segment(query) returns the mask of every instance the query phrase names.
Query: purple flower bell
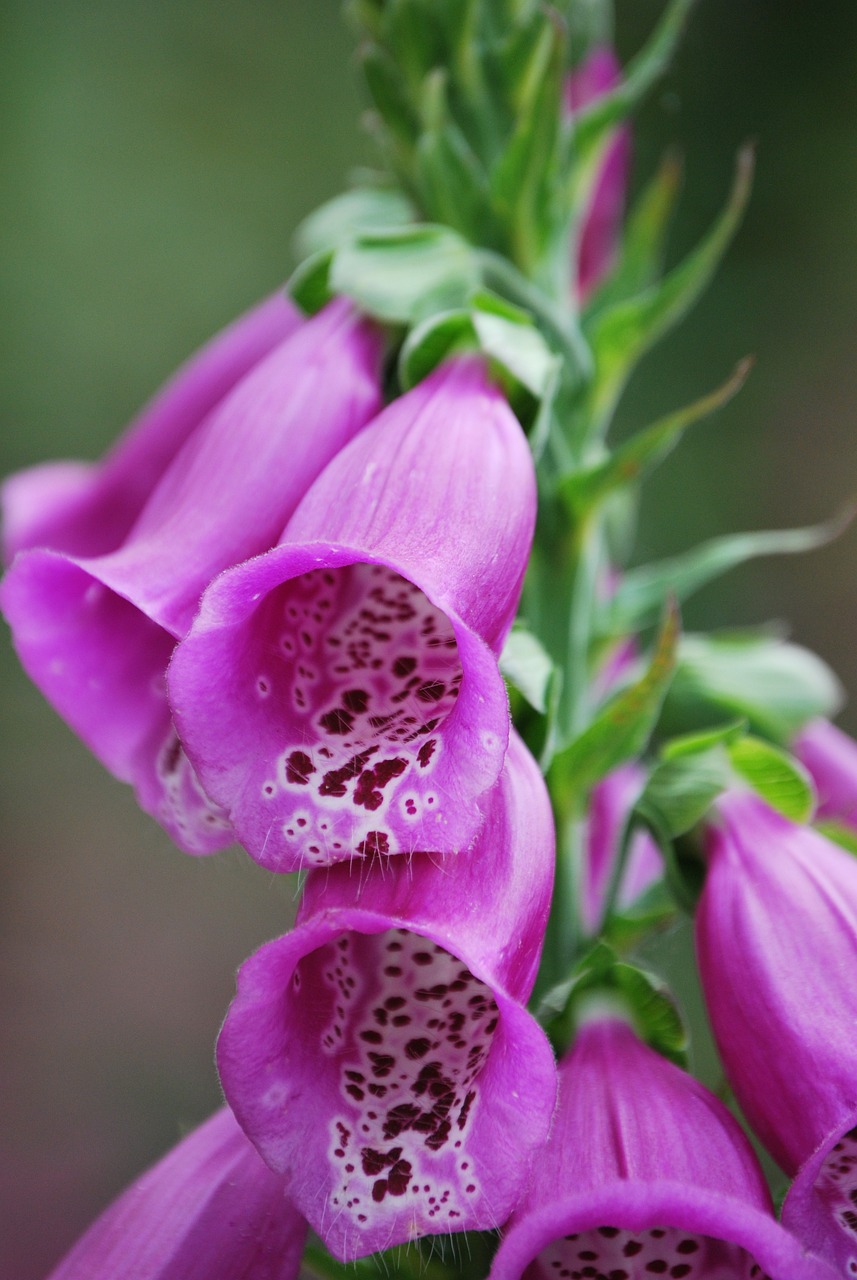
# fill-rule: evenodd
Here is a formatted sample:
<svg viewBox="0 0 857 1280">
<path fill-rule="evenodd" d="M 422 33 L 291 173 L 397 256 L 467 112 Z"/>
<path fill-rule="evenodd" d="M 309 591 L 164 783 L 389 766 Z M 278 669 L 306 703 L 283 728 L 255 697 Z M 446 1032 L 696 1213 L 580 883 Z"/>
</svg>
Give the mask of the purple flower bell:
<svg viewBox="0 0 857 1280">
<path fill-rule="evenodd" d="M 3 516 L 4 559 L 9 563 L 18 551 L 38 545 L 80 556 L 96 556 L 114 550 L 122 543 L 158 481 L 187 439 L 209 413 L 254 366 L 298 328 L 302 315 L 281 290 L 238 318 L 187 361 L 146 406 L 100 463 L 61 461 L 35 466 L 9 477 L 0 488 Z"/>
<path fill-rule="evenodd" d="M 239 837 L 256 860 L 277 872 L 322 865 L 378 853 L 457 852 L 470 846 L 484 817 L 483 799 L 500 774 L 509 734 L 508 699 L 496 660 L 516 611 L 532 538 L 536 501 L 533 463 L 522 429 L 477 356 L 458 356 L 393 403 L 332 462 L 306 495 L 275 549 L 224 574 L 207 590 L 192 631 L 176 651 L 169 672 L 170 701 L 182 741 L 207 793 L 227 811 Z"/>
<path fill-rule="evenodd" d="M 618 129 L 606 148 L 583 220 L 578 239 L 577 288 L 581 302 L 585 302 L 611 268 L 615 259 L 620 237 L 631 159 L 631 132 L 627 125 Z M 606 45 L 594 49 L 569 79 L 567 100 L 571 113 L 589 104 L 613 88 L 621 78 L 621 67 L 613 51 Z"/>
<path fill-rule="evenodd" d="M 803 728 L 792 745 L 794 753 L 811 775 L 816 787 L 818 798 L 817 815 L 818 819 L 838 822 L 857 832 L 857 743 L 833 724 L 823 719 L 814 719 Z"/>
<path fill-rule="evenodd" d="M 856 859 L 811 829 L 786 820 L 753 794 L 732 791 L 720 798 L 707 841 L 708 871 L 697 915 L 697 951 L 708 1011 L 726 1073 L 749 1123 L 783 1169 L 796 1180 L 784 1207 L 784 1220 L 804 1241 L 836 1262 L 841 1276 L 857 1275 L 857 880 Z"/>
<path fill-rule="evenodd" d="M 561 1064 L 558 1114 L 530 1185 L 507 1225 L 489 1280 L 721 1280 L 833 1280 L 827 1264 L 806 1255 L 798 1243 L 774 1220 L 765 1179 L 745 1135 L 725 1107 L 699 1083 L 641 1043 L 622 1017 L 603 1011 L 584 1023 L 572 1049 Z"/>
<path fill-rule="evenodd" d="M 378 377 L 381 335 L 344 302 L 336 301 L 279 345 L 244 377 L 186 441 L 163 474 L 124 542 L 105 554 L 84 557 L 38 548 L 20 552 L 0 589 L 0 597 L 23 667 L 48 699 L 112 774 L 133 784 L 139 801 L 189 853 L 208 853 L 229 843 L 234 837 L 226 817 L 202 790 L 177 737 L 166 698 L 165 671 L 175 643 L 188 630 L 205 585 L 226 567 L 272 547 L 284 523 L 324 465 L 377 412 L 380 396 Z"/>
<path fill-rule="evenodd" d="M 222 1109 L 189 1135 L 118 1198 L 92 1226 L 50 1276 L 50 1280 L 293 1280 L 297 1278 L 307 1230 L 305 1222 L 285 1197 L 282 1178 L 271 1172 L 239 1129 L 228 1109 Z"/>
<path fill-rule="evenodd" d="M 554 846 L 550 805 L 541 775 L 519 738 L 513 734 L 503 775 L 492 793 L 484 826 L 471 853 L 446 858 L 426 853 L 310 872 L 295 930 L 261 949 L 244 964 L 218 1046 L 218 1064 L 225 1093 L 240 1122 L 270 1166 L 285 1175 L 289 1194 L 332 1253 L 345 1261 L 429 1234 L 495 1227 L 505 1220 L 521 1193 L 533 1156 L 546 1138 L 555 1103 L 556 1079 L 553 1055 L 544 1033 L 523 1006 L 534 983 L 550 903 Z"/>
</svg>

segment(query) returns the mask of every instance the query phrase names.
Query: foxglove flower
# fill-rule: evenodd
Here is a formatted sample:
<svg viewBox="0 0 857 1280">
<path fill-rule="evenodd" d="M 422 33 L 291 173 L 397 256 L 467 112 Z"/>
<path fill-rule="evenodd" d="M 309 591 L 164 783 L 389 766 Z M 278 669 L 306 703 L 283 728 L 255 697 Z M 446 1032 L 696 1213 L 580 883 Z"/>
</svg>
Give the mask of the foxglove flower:
<svg viewBox="0 0 857 1280">
<path fill-rule="evenodd" d="M 282 1178 L 271 1172 L 241 1132 L 227 1108 L 223 1109 L 194 1131 L 114 1202 L 51 1274 L 50 1280 L 213 1280 L 293 1280 L 298 1275 L 307 1225 L 285 1197 Z"/>
<path fill-rule="evenodd" d="M 818 799 L 817 817 L 822 820 L 831 820 L 857 831 L 857 743 L 829 721 L 817 719 L 807 724 L 797 737 L 793 745 L 794 753 L 811 775 L 816 787 Z"/>
<path fill-rule="evenodd" d="M 624 825 L 630 811 L 640 794 L 645 780 L 645 771 L 634 762 L 618 768 L 603 778 L 591 791 L 586 820 L 581 911 L 584 926 L 589 934 L 596 934 L 604 923 L 605 900 L 612 880 Z M 632 838 L 616 898 L 617 909 L 630 908 L 654 884 L 664 875 L 663 860 L 654 842 L 646 832 L 638 830 Z"/>
<path fill-rule="evenodd" d="M 631 135 L 628 126 L 621 126 L 615 133 L 607 147 L 597 174 L 579 234 L 577 254 L 577 290 L 581 302 L 585 302 L 613 265 L 619 243 L 631 158 Z M 568 105 L 572 112 L 589 104 L 614 87 L 621 78 L 621 67 L 612 50 L 605 45 L 594 49 L 568 80 Z"/>
<path fill-rule="evenodd" d="M 783 1169 L 796 1178 L 783 1219 L 810 1244 L 837 1261 L 840 1275 L 857 1275 L 857 900 L 857 861 L 808 827 L 792 824 L 753 794 L 734 792 L 722 797 L 707 839 L 708 872 L 697 915 L 697 944 L 701 977 L 711 1022 L 727 1075 L 749 1123 Z"/>
<path fill-rule="evenodd" d="M 192 631 L 177 650 L 169 672 L 170 697 L 182 742 L 208 794 L 227 810 L 241 841 L 256 860 L 276 871 L 323 865 L 373 853 L 452 852 L 469 846 L 483 818 L 481 799 L 499 777 L 509 736 L 508 702 L 496 658 L 514 617 L 531 543 L 536 503 L 533 463 L 519 423 L 475 356 L 456 357 L 390 406 L 334 460 L 308 492 L 274 550 L 219 577 L 206 593 Z"/>
<path fill-rule="evenodd" d="M 334 1255 L 346 1260 L 429 1234 L 495 1227 L 507 1217 L 520 1193 L 534 1153 L 545 1139 L 555 1104 L 555 1068 L 548 1040 L 522 1005 L 533 987 L 547 917 L 553 873 L 553 829 L 549 802 L 541 774 L 515 735 L 476 846 L 467 857 L 418 854 L 407 860 L 376 855 L 371 862 L 310 872 L 294 932 L 261 948 L 240 970 L 237 993 L 218 1042 L 218 1062 L 224 1091 L 240 1122 L 269 1165 L 286 1176 L 289 1195 Z"/>
<path fill-rule="evenodd" d="M 272 547 L 284 523 L 324 464 L 375 414 L 379 401 L 377 369 L 381 336 L 342 302 L 336 302 L 278 346 L 227 395 L 171 461 L 123 545 L 101 556 L 81 557 L 39 548 L 19 553 L 0 590 L 0 598 L 24 667 L 43 693 L 102 762 L 120 779 L 133 783 L 141 806 L 156 817 L 182 847 L 193 853 L 211 852 L 234 839 L 225 816 L 205 795 L 183 753 L 169 714 L 164 675 L 173 647 L 189 626 L 204 586 L 223 568 Z"/>
<path fill-rule="evenodd" d="M 104 459 L 96 464 L 68 461 L 45 463 L 13 475 L 2 485 L 4 556 L 8 563 L 19 550 L 41 545 L 75 555 L 98 556 L 118 547 L 129 532 L 156 483 L 190 435 L 241 378 L 299 327 L 300 314 L 284 293 L 279 291 L 236 320 L 186 362 L 141 412 Z"/>
<path fill-rule="evenodd" d="M 806 1256 L 798 1243 L 774 1220 L 765 1180 L 745 1135 L 724 1106 L 698 1082 L 642 1044 L 622 1018 L 605 1013 L 585 1022 L 569 1055 L 561 1062 L 558 1114 L 531 1183 L 511 1219 L 493 1265 L 490 1280 L 651 1280 L 655 1276 L 683 1280 L 830 1280 L 834 1273 L 819 1260 Z"/>
</svg>

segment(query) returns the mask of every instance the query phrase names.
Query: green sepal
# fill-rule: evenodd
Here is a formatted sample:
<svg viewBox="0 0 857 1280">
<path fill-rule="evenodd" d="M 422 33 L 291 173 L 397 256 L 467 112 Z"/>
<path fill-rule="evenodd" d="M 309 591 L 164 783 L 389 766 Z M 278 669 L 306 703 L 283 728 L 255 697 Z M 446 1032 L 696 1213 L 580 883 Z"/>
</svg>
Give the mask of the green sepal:
<svg viewBox="0 0 857 1280">
<path fill-rule="evenodd" d="M 505 678 L 524 697 L 531 707 L 544 716 L 548 711 L 550 686 L 556 671 L 554 663 L 538 639 L 523 622 L 517 619 L 502 650 L 499 662 L 501 671 Z"/>
<path fill-rule="evenodd" d="M 454 349 L 471 347 L 482 352 L 516 384 L 537 399 L 549 391 L 556 376 L 558 357 L 553 354 L 528 314 L 485 290 L 475 290 L 470 296 L 467 307 L 432 315 L 412 330 L 402 348 L 399 364 L 399 376 L 403 388 L 408 389 L 425 377 Z M 515 389 L 514 384 L 508 388 L 511 395 Z"/>
<path fill-rule="evenodd" d="M 622 689 L 599 710 L 591 724 L 576 738 L 556 753 L 551 768 L 551 775 L 557 787 L 583 793 L 619 765 L 638 756 L 644 749 L 661 713 L 662 705 L 674 673 L 678 650 L 680 630 L 678 610 L 671 604 L 664 618 L 649 665 L 641 678 Z"/>
<path fill-rule="evenodd" d="M 675 447 L 687 428 L 709 416 L 728 402 L 741 389 L 752 365 L 752 360 L 746 358 L 737 367 L 730 379 L 718 390 L 669 415 L 630 438 L 600 463 L 585 469 L 576 469 L 560 482 L 559 491 L 573 517 L 580 520 L 617 490 L 635 485 L 645 473 L 657 466 Z"/>
<path fill-rule="evenodd" d="M 662 162 L 655 176 L 644 190 L 628 217 L 620 248 L 620 255 L 616 265 L 586 304 L 585 313 L 587 323 L 591 325 L 596 314 L 645 291 L 661 276 L 669 227 L 681 185 L 682 165 L 677 155 L 669 152 Z"/>
<path fill-rule="evenodd" d="M 842 689 L 831 669 L 812 652 L 768 635 L 752 632 L 711 635 L 687 635 L 682 637 L 675 674 L 665 699 L 659 728 L 662 733 L 671 734 L 696 731 L 735 717 L 746 719 L 752 731 L 779 743 L 787 743 L 807 721 L 817 716 L 831 718 L 842 704 Z"/>
<path fill-rule="evenodd" d="M 336 248 L 357 233 L 407 225 L 414 221 L 416 214 L 413 206 L 399 189 L 382 186 L 361 186 L 345 192 L 322 205 L 300 223 L 294 237 L 295 254 L 300 260 Z"/>
<path fill-rule="evenodd" d="M 774 809 L 795 823 L 803 824 L 810 821 L 814 813 L 816 798 L 814 787 L 808 772 L 792 756 L 763 740 L 752 736 L 746 736 L 728 744 L 727 751 L 730 763 L 735 772 L 747 783 Z"/>
<path fill-rule="evenodd" d="M 688 257 L 659 281 L 639 295 L 599 312 L 585 328 L 595 356 L 596 371 L 586 412 L 590 429 L 603 434 L 633 368 L 647 351 L 686 314 L 706 287 L 737 229 L 749 194 L 753 165 L 752 151 L 748 148 L 740 154 L 733 188 L 725 210 L 706 237 Z"/>
<path fill-rule="evenodd" d="M 661 847 L 689 831 L 702 819 L 712 803 L 734 780 L 728 753 L 730 742 L 739 740 L 745 729 L 744 722 L 730 724 L 704 734 L 688 735 L 665 744 L 659 762 L 655 765 L 635 806 L 635 813 L 655 835 Z"/>
<path fill-rule="evenodd" d="M 560 1058 L 570 1046 L 580 1023 L 601 1006 L 606 1011 L 629 1016 L 637 1033 L 645 1043 L 678 1065 L 687 1066 L 688 1037 L 679 1013 L 664 984 L 653 974 L 618 957 L 608 944 L 600 940 L 578 963 L 569 978 L 555 987 L 544 996 L 536 1013 Z"/>
<path fill-rule="evenodd" d="M 324 307 L 333 297 L 330 281 L 331 267 L 335 250 L 327 249 L 318 251 L 303 261 L 294 271 L 287 284 L 287 291 L 295 303 L 308 315 L 314 315 Z"/>
<path fill-rule="evenodd" d="M 329 285 L 332 292 L 350 297 L 367 313 L 385 322 L 411 325 L 436 312 L 462 306 L 479 281 L 476 259 L 466 241 L 450 229 L 429 223 L 374 233 L 362 233 L 336 251 L 330 269 Z"/>
<path fill-rule="evenodd" d="M 603 635 L 624 635 L 651 624 L 662 610 L 666 598 L 671 595 L 682 602 L 709 582 L 754 558 L 777 554 L 797 554 L 813 550 L 837 538 L 853 517 L 853 510 L 824 525 L 779 531 L 763 531 L 734 534 L 710 540 L 680 555 L 628 571 L 623 575 L 611 600 L 605 604 L 597 630 Z"/>
</svg>

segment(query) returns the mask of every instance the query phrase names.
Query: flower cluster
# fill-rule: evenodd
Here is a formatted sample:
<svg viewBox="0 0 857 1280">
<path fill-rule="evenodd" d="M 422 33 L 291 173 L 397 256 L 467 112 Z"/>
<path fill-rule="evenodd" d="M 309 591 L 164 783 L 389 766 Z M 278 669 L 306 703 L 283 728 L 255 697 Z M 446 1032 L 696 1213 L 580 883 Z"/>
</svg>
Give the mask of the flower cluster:
<svg viewBox="0 0 857 1280">
<path fill-rule="evenodd" d="M 197 354 L 147 407 L 104 462 L 34 467 L 4 487 L 5 549 L 10 564 L 0 596 L 22 664 L 37 686 L 114 776 L 133 785 L 140 804 L 191 855 L 239 842 L 270 873 L 301 873 L 295 926 L 261 947 L 242 970 L 216 1048 L 225 1103 L 103 1215 L 54 1272 L 53 1280 L 292 1280 L 311 1227 L 329 1254 L 317 1265 L 339 1277 L 340 1265 L 422 1238 L 484 1232 L 491 1280 L 824 1280 L 857 1273 L 857 863 L 844 847 L 857 814 L 857 747 L 824 720 L 838 695 L 819 661 L 768 636 L 742 642 L 679 636 L 674 608 L 651 646 L 645 633 L 667 595 L 705 580 L 711 552 L 669 569 L 619 572 L 603 507 L 721 394 L 668 419 L 610 454 L 602 436 L 631 360 L 616 336 L 658 324 L 655 209 L 668 206 L 664 178 L 624 261 L 621 228 L 631 142 L 619 108 L 650 70 L 624 82 L 608 47 L 595 47 L 571 75 L 560 57 L 562 24 L 540 8 L 510 44 L 487 45 L 486 66 L 510 84 L 490 89 L 498 119 L 514 107 L 510 143 L 477 158 L 471 113 L 443 135 L 455 164 L 442 191 L 450 227 L 399 225 L 365 238 L 347 226 L 336 247 L 322 246 L 286 296 L 270 297 Z M 792 1182 L 778 1223 L 767 1183 L 747 1135 L 724 1103 L 669 1057 L 682 1059 L 679 1015 L 629 949 L 641 931 L 695 910 L 699 972 L 727 1080 L 750 1126 Z M 517 200 L 508 172 L 542 142 L 549 176 L 580 145 L 569 208 L 552 224 L 538 202 Z M 427 166 L 438 137 L 408 138 L 420 113 L 396 109 L 396 174 L 434 214 Z M 464 160 L 485 159 L 485 257 L 459 235 L 468 211 L 452 199 Z M 544 260 L 576 263 L 574 286 L 541 305 L 538 282 Z M 383 5 L 366 7 L 378 57 L 407 29 L 408 4 L 388 28 Z M 670 308 L 692 299 L 708 260 L 662 284 Z M 677 0 L 644 68 L 655 67 L 683 5 Z M 525 628 L 514 627 L 534 546 Z M 549 142 L 537 131 L 555 75 Z M 819 828 L 813 827 L 810 774 L 820 794 Z M 737 212 L 728 214 L 711 243 L 727 238 Z M 499 270 L 497 245 L 518 249 Z"/>
</svg>

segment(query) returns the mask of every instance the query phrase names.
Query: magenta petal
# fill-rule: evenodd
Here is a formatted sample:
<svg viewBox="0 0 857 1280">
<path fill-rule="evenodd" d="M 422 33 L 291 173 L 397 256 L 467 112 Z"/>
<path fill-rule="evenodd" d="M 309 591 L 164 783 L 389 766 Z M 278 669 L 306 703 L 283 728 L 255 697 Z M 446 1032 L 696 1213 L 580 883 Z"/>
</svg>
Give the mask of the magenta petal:
<svg viewBox="0 0 857 1280">
<path fill-rule="evenodd" d="M 134 783 L 140 802 L 188 852 L 205 853 L 224 846 L 233 836 L 222 811 L 206 797 L 177 742 L 167 706 L 164 674 L 174 643 L 190 623 L 203 587 L 224 567 L 272 546 L 283 524 L 321 468 L 375 413 L 380 395 L 377 380 L 380 335 L 339 302 L 303 326 L 245 377 L 181 450 L 157 486 L 125 544 L 107 555 L 85 559 L 38 548 L 20 553 L 6 577 L 0 595 L 23 666 L 48 699 L 98 757 L 119 778 Z"/>
<path fill-rule="evenodd" d="M 583 220 L 578 243 L 578 293 L 581 300 L 585 301 L 612 267 L 619 246 L 631 161 L 631 131 L 627 125 L 616 130 L 604 153 Z M 611 48 L 604 46 L 595 49 L 569 79 L 568 104 L 573 111 L 592 102 L 614 87 L 621 77 L 621 67 Z"/>
<path fill-rule="evenodd" d="M 817 815 L 819 819 L 837 821 L 857 832 L 857 743 L 827 720 L 817 719 L 804 726 L 793 745 L 793 751 L 809 772 L 816 786 L 818 798 Z"/>
<path fill-rule="evenodd" d="M 51 1274 L 50 1280 L 293 1280 L 298 1274 L 307 1229 L 305 1222 L 285 1197 L 283 1179 L 270 1171 L 241 1132 L 228 1109 L 223 1109 L 194 1131 L 114 1202 Z"/>
<path fill-rule="evenodd" d="M 332 863 L 373 852 L 458 851 L 469 846 L 483 818 L 482 798 L 500 774 L 508 735 L 508 702 L 495 657 L 515 614 L 532 535 L 536 499 L 532 462 L 519 424 L 476 360 L 453 361 L 392 405 L 336 458 L 309 491 L 275 550 L 218 578 L 206 592 L 195 626 L 176 652 L 169 673 L 171 703 L 183 742 L 208 794 L 226 809 L 250 855 L 278 872 Z"/>
<path fill-rule="evenodd" d="M 520 1003 L 532 987 L 548 909 L 553 860 L 552 822 L 544 783 L 524 747 L 513 737 L 508 762 L 477 845 L 467 857 L 416 856 L 408 862 L 375 857 L 373 865 L 311 872 L 295 931 L 263 948 L 242 967 L 236 996 L 219 1039 L 218 1060 L 224 1089 L 242 1124 L 269 1164 L 284 1173 L 294 1202 L 336 1256 L 347 1260 L 428 1234 L 494 1227 L 506 1217 L 518 1198 L 534 1154 L 546 1136 L 555 1102 L 555 1070 L 551 1050 L 541 1030 Z"/>
<path fill-rule="evenodd" d="M 560 1094 L 557 1117 L 528 1189 L 509 1222 L 491 1272 L 491 1280 L 545 1280 L 568 1273 L 571 1277 L 598 1275 L 633 1278 L 661 1275 L 689 1280 L 762 1280 L 831 1280 L 833 1273 L 819 1259 L 810 1257 L 774 1219 L 764 1178 L 745 1135 L 725 1107 L 696 1081 L 640 1043 L 626 1023 L 609 1016 L 585 1025 L 560 1069 Z"/>
<path fill-rule="evenodd" d="M 81 556 L 100 555 L 119 546 L 131 528 L 156 483 L 194 429 L 246 373 L 299 326 L 301 315 L 281 290 L 240 317 L 191 357 L 150 401 L 101 463 L 53 462 L 27 469 L 8 478 L 0 489 L 4 532 L 4 558 L 8 563 L 18 551 L 39 545 Z"/>
<path fill-rule="evenodd" d="M 849 1195 L 857 1195 L 857 1137 L 857 1038 L 853 1029 L 857 1026 L 857 860 L 810 829 L 790 823 L 753 794 L 729 793 L 718 802 L 718 821 L 708 834 L 708 872 L 697 915 L 697 952 L 709 1016 L 729 1081 L 750 1124 L 786 1172 L 799 1175 L 791 1203 L 804 1205 L 799 1218 L 817 1221 L 808 1239 L 815 1245 L 820 1233 L 817 1220 L 826 1205 L 826 1237 L 829 1256 L 853 1259 L 857 1275 L 857 1217 Z"/>
</svg>

